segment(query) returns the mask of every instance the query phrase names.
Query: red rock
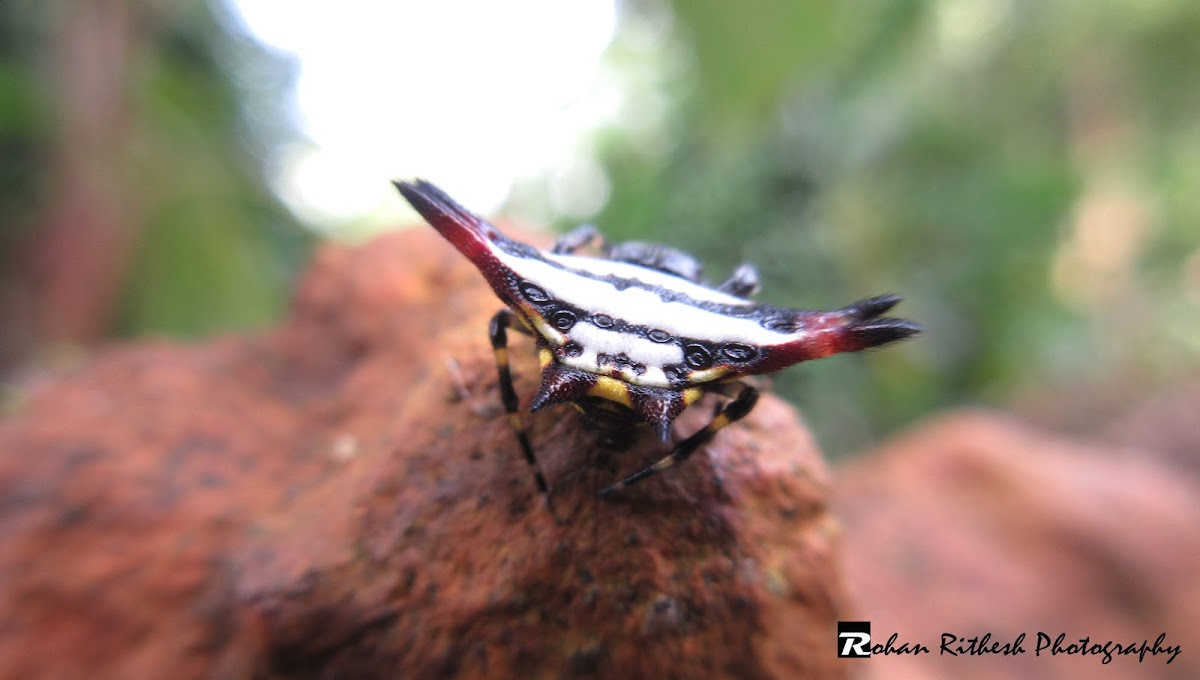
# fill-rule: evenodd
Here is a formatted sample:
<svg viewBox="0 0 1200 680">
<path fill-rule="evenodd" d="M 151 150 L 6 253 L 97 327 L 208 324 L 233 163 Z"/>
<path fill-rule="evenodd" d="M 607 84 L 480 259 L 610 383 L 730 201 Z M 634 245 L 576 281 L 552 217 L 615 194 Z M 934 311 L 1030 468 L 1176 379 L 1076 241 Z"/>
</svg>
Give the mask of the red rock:
<svg viewBox="0 0 1200 680">
<path fill-rule="evenodd" d="M 1153 452 L 1173 469 L 1190 474 L 1195 482 L 1200 482 L 1200 429 L 1197 425 L 1196 413 L 1200 412 L 1200 381 L 1193 380 L 1164 390 L 1160 393 L 1141 400 L 1123 414 L 1111 420 L 1102 430 L 1103 438 L 1118 445 Z"/>
<path fill-rule="evenodd" d="M 1124 678 L 1200 678 L 1200 524 L 1200 500 L 1187 479 L 1149 455 L 1063 441 L 996 414 L 963 411 L 942 416 L 839 470 L 836 506 L 845 522 L 845 574 L 859 605 L 858 617 L 870 620 L 875 643 L 896 631 L 899 641 L 920 642 L 932 649 L 930 655 L 875 657 L 862 663 L 864 671 L 881 678 L 1073 678 L 1090 676 Z M 1169 666 L 1159 657 L 1116 657 L 1105 666 L 1099 656 L 1034 656 L 1039 631 L 1074 642 L 1087 635 L 1095 642 L 1135 643 L 1166 633 L 1166 645 L 1181 645 L 1183 651 Z M 1024 631 L 1026 654 L 1012 657 L 939 655 L 942 632 L 968 638 L 990 632 L 997 642 L 1009 642 Z"/>
<path fill-rule="evenodd" d="M 598 501 L 595 490 L 662 453 L 654 442 L 603 459 L 569 406 L 534 416 L 531 433 L 565 524 L 557 525 L 543 507 L 500 408 L 485 322 L 497 304 L 475 271 L 429 229 L 394 234 L 360 248 L 327 247 L 318 253 L 286 326 L 261 336 L 193 345 L 140 344 L 108 349 L 69 374 L 27 383 L 22 408 L 0 424 L 0 677 L 791 677 L 840 676 L 846 667 L 833 657 L 834 626 L 844 603 L 838 566 L 836 525 L 827 511 L 828 474 L 811 438 L 790 408 L 772 397 L 685 464 L 628 490 L 619 499 Z M 512 352 L 519 395 L 527 402 L 537 380 L 529 341 L 516 337 Z M 682 433 L 700 427 L 710 408 L 702 403 L 679 421 Z"/>
</svg>

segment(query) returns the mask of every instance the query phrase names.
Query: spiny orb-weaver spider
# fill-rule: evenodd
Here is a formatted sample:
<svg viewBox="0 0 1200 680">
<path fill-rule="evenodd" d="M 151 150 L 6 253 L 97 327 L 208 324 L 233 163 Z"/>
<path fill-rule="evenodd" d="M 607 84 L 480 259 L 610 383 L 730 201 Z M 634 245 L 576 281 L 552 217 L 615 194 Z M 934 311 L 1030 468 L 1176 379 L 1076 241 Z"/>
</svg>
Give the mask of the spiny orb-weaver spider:
<svg viewBox="0 0 1200 680">
<path fill-rule="evenodd" d="M 741 380 L 746 375 L 770 373 L 799 362 L 878 346 L 917 334 L 921 328 L 912 322 L 880 316 L 901 301 L 897 295 L 871 297 L 835 311 L 794 310 L 748 300 L 759 288 L 758 274 L 751 264 L 740 265 L 729 279 L 714 289 L 701 282 L 699 264 L 692 256 L 668 246 L 635 242 L 605 245 L 596 229 L 585 225 L 561 237 L 548 253 L 509 239 L 491 224 L 468 211 L 428 181 L 394 182 L 403 197 L 478 269 L 506 307 L 491 319 L 490 336 L 498 369 L 501 398 L 519 444 L 543 497 L 549 502 L 549 489 L 525 430 L 509 368 L 506 328 L 534 336 L 543 375 L 541 385 L 530 404 L 531 413 L 557 403 L 573 403 L 600 434 L 602 443 L 620 447 L 639 420 L 650 424 L 666 442 L 676 416 L 708 392 L 729 398 L 706 426 L 676 444 L 666 457 L 601 490 L 603 497 L 685 460 L 724 427 L 748 415 L 758 399 L 757 389 Z M 602 258 L 576 256 L 576 250 L 590 245 L 601 248 Z"/>
</svg>

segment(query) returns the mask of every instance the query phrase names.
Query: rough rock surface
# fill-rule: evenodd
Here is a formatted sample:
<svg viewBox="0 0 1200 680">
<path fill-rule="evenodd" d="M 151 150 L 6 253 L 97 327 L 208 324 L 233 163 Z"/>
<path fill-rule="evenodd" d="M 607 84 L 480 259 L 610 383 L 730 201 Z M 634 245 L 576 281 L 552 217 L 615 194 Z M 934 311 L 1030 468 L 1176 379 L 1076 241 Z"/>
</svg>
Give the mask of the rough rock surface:
<svg viewBox="0 0 1200 680">
<path fill-rule="evenodd" d="M 894 631 L 898 643 L 922 643 L 931 649 L 931 655 L 878 656 L 859 662 L 864 673 L 881 678 L 1200 678 L 1200 502 L 1190 477 L 1176 473 L 1151 454 L 1069 443 L 992 413 L 960 412 L 942 416 L 838 471 L 837 509 L 845 524 L 844 561 L 848 586 L 858 602 L 857 617 L 872 621 L 873 642 L 882 643 Z M 1118 656 L 1105 666 L 1102 655 L 1035 654 L 1038 631 L 1074 644 L 1087 635 L 1094 642 L 1140 643 L 1166 633 L 1165 645 L 1181 645 L 1181 654 L 1168 666 L 1165 656 Z M 969 639 L 991 632 L 993 642 L 1005 644 L 1025 632 L 1024 655 L 949 656 L 938 653 L 942 632 Z"/>
<path fill-rule="evenodd" d="M 293 316 L 282 329 L 262 336 L 190 346 L 143 344 L 107 349 L 70 373 L 26 383 L 18 410 L 0 424 L 0 677 L 525 677 L 837 677 L 847 668 L 832 655 L 834 623 L 845 608 L 835 548 L 840 536 L 827 510 L 830 479 L 811 438 L 788 407 L 768 396 L 745 421 L 722 432 L 705 453 L 613 500 L 596 501 L 595 490 L 662 453 L 654 441 L 619 455 L 602 456 L 568 406 L 533 417 L 532 438 L 555 490 L 561 526 L 543 508 L 500 409 L 485 325 L 497 305 L 475 271 L 428 229 L 390 235 L 364 247 L 322 249 L 298 292 Z M 529 340 L 517 336 L 512 349 L 518 392 L 527 401 L 537 381 Z M 682 433 L 699 427 L 710 411 L 705 401 L 679 420 Z"/>
<path fill-rule="evenodd" d="M 1200 381 L 1193 379 L 1142 400 L 1122 415 L 1112 420 L 1101 432 L 1104 439 L 1124 447 L 1133 447 L 1154 453 L 1173 469 L 1189 474 L 1194 484 L 1200 489 L 1200 425 L 1195 414 L 1200 413 Z"/>
</svg>

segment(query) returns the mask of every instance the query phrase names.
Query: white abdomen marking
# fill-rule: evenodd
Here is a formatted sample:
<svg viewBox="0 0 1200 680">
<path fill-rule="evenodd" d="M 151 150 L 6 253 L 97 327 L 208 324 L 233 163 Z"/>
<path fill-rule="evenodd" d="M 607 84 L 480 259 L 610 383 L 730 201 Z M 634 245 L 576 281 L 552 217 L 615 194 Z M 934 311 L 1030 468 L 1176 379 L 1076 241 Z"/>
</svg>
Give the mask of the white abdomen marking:
<svg viewBox="0 0 1200 680">
<path fill-rule="evenodd" d="M 592 373 L 614 373 L 617 369 L 600 365 L 601 354 L 613 357 L 624 354 L 632 364 L 644 366 L 646 371 L 639 376 L 632 368 L 619 371 L 622 377 L 631 383 L 666 387 L 671 385 L 661 367 L 668 365 L 679 364 L 683 361 L 683 350 L 675 343 L 655 343 L 639 336 L 602 329 L 588 323 L 579 323 L 567 334 L 571 341 L 578 343 L 583 351 L 578 357 L 562 357 L 562 363 Z"/>
<path fill-rule="evenodd" d="M 706 340 L 717 343 L 734 342 L 763 346 L 779 344 L 796 339 L 797 335 L 769 331 L 753 319 L 733 317 L 681 302 L 665 301 L 653 290 L 633 285 L 621 290 L 611 283 L 579 275 L 538 260 L 516 257 L 498 251 L 502 260 L 517 273 L 542 288 L 552 297 L 592 314 L 604 314 L 631 324 L 665 331 L 674 336 Z M 682 279 L 622 263 L 580 258 L 569 258 L 589 263 L 588 271 L 595 273 L 610 271 L 615 275 L 682 294 L 697 300 L 722 304 L 751 307 L 753 303 L 702 287 Z M 559 255 L 556 260 L 563 261 L 569 259 Z"/>
</svg>

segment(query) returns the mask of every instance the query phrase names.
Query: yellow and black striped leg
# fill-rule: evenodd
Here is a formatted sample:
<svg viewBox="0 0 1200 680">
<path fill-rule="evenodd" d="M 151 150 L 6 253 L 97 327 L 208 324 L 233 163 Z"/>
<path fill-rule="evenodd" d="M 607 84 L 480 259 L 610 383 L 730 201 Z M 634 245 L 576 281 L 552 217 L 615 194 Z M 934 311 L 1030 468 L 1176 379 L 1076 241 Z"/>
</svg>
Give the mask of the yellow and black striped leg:
<svg viewBox="0 0 1200 680">
<path fill-rule="evenodd" d="M 636 482 L 669 468 L 686 459 L 700 447 L 709 442 L 718 431 L 744 417 L 752 410 L 758 399 L 759 393 L 754 387 L 741 383 L 741 389 L 734 398 L 723 407 L 706 426 L 675 446 L 669 455 L 655 463 L 632 474 L 620 481 L 600 491 L 599 495 L 603 497 L 615 493 Z"/>
<path fill-rule="evenodd" d="M 519 410 L 519 404 L 510 372 L 507 347 L 507 329 L 511 327 L 525 333 L 524 326 L 513 325 L 515 315 L 509 309 L 502 309 L 493 316 L 490 323 L 489 334 L 497 366 L 502 403 L 508 416 L 510 425 L 515 434 L 523 454 L 534 476 L 536 483 L 553 515 L 548 485 L 537 461 L 525 430 L 524 421 Z"/>
</svg>

